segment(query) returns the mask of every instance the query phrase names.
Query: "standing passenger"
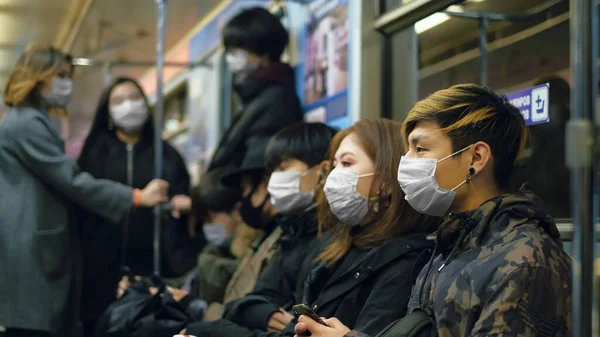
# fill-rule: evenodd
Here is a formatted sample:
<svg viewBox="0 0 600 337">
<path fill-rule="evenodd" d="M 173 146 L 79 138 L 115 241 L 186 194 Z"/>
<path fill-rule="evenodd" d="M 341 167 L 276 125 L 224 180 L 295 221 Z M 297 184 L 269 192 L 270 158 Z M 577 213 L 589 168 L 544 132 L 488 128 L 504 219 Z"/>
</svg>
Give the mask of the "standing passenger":
<svg viewBox="0 0 600 337">
<path fill-rule="evenodd" d="M 70 66 L 65 55 L 51 46 L 34 45 L 28 47 L 20 57 L 8 80 L 4 93 L 5 104 L 11 108 L 0 122 L 0 264 L 0 325 L 6 327 L 8 336 L 71 336 L 78 316 L 79 292 L 77 288 L 80 270 L 79 235 L 75 224 L 69 221 L 71 206 L 77 205 L 117 223 L 124 219 L 133 206 L 152 206 L 167 200 L 167 182 L 153 179 L 142 191 L 111 181 L 97 179 L 81 171 L 76 164 L 65 155 L 63 141 L 50 123 L 47 113 L 48 108 L 66 106 L 71 98 L 73 84 L 69 78 Z"/>
<path fill-rule="evenodd" d="M 146 96 L 138 83 L 131 78 L 118 78 L 101 95 L 91 129 L 78 160 L 79 168 L 97 178 L 112 180 L 136 188 L 143 186 L 153 179 L 155 158 L 153 141 L 155 129 Z M 153 233 L 154 214 L 152 209 L 137 209 L 129 214 L 125 227 L 119 226 L 111 219 L 88 212 L 80 212 L 78 221 L 82 224 L 83 261 L 82 304 L 82 320 L 86 331 L 93 331 L 95 322 L 115 298 L 122 266 L 126 266 L 136 275 L 149 276 L 153 270 Z M 200 233 L 194 241 L 187 232 L 187 215 L 164 223 L 163 229 L 163 249 L 161 253 L 162 276 L 169 278 L 180 277 L 195 266 L 197 257 L 203 247 L 204 237 Z M 169 184 L 172 203 L 187 203 L 191 208 L 190 191 L 190 179 L 185 163 L 179 153 L 168 142 L 163 142 L 162 160 L 164 164 L 163 177 Z M 179 254 L 172 254 L 174 245 L 178 245 Z"/>
<path fill-rule="evenodd" d="M 234 119 L 218 145 L 208 170 L 224 166 L 240 167 L 247 151 L 266 142 L 277 132 L 287 126 L 302 121 L 303 115 L 300 102 L 296 94 L 294 72 L 290 65 L 280 62 L 281 56 L 289 41 L 288 33 L 278 19 L 264 8 L 257 7 L 245 10 L 231 19 L 225 26 L 222 33 L 227 65 L 235 76 L 234 90 L 242 104 L 241 110 Z"/>
</svg>

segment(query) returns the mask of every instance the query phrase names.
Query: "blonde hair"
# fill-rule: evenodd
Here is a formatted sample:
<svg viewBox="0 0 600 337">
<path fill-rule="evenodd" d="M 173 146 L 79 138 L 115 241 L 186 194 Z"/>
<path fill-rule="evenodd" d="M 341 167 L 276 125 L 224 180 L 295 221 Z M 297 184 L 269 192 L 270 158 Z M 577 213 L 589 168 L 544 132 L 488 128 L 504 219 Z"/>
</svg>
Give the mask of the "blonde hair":
<svg viewBox="0 0 600 337">
<path fill-rule="evenodd" d="M 33 44 L 28 46 L 18 60 L 8 79 L 3 96 L 4 102 L 7 106 L 16 107 L 21 105 L 27 101 L 37 105 L 41 104 L 40 89 L 42 82 L 52 79 L 57 69 L 62 63 L 67 62 L 67 56 L 57 49 L 47 44 Z"/>
<path fill-rule="evenodd" d="M 454 151 L 458 151 L 478 141 L 483 141 L 490 146 L 494 159 L 494 172 L 496 181 L 501 188 L 507 187 L 514 164 L 518 159 L 525 147 L 528 135 L 528 130 L 524 119 L 518 109 L 512 105 L 504 95 L 497 94 L 491 89 L 474 84 L 460 84 L 436 92 L 415 104 L 409 113 L 402 126 L 403 143 L 408 147 L 408 137 L 418 122 L 431 121 L 436 123 L 444 134 L 451 139 Z"/>
</svg>

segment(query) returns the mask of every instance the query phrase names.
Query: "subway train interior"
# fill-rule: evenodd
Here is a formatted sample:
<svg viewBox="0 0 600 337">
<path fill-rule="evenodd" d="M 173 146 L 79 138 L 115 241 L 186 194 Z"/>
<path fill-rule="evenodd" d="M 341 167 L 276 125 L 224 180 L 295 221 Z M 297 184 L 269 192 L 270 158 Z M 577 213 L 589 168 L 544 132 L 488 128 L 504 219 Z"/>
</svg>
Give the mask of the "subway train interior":
<svg viewBox="0 0 600 337">
<path fill-rule="evenodd" d="M 228 63 L 222 36 L 223 25 L 247 8 L 262 7 L 278 18 L 287 31 L 289 42 L 280 59 L 293 68 L 295 90 L 300 101 L 305 122 L 322 122 L 341 131 L 366 118 L 385 118 L 402 122 L 416 102 L 439 90 L 463 83 L 478 83 L 506 96 L 523 113 L 531 136 L 515 166 L 518 183 L 529 182 L 557 223 L 564 249 L 573 259 L 573 336 L 600 336 L 600 197 L 600 158 L 599 135 L 600 117 L 598 0 L 0 0 L 0 87 L 5 88 L 21 55 L 31 43 L 48 43 L 71 56 L 74 68 L 72 101 L 65 108 L 48 110 L 48 118 L 63 141 L 65 154 L 73 160 L 77 160 L 92 126 L 102 93 L 116 78 L 127 77 L 137 81 L 147 97 L 155 127 L 155 138 L 161 138 L 179 153 L 189 174 L 191 186 L 198 185 L 208 170 L 214 154 L 244 105 L 235 89 L 236 79 Z M 0 119 L 10 111 L 3 89 L 0 93 Z M 0 316 L 0 337 L 6 329 Z M 13 193 L 6 190 L 0 186 L 0 194 Z"/>
</svg>

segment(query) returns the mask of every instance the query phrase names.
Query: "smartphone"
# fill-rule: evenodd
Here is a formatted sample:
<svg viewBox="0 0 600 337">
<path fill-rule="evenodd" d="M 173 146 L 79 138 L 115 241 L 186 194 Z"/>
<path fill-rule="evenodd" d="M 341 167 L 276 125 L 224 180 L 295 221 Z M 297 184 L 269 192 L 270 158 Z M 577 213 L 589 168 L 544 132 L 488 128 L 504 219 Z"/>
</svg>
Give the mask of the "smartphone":
<svg viewBox="0 0 600 337">
<path fill-rule="evenodd" d="M 315 313 L 313 309 L 311 309 L 308 305 L 304 304 L 293 305 L 292 310 L 293 312 L 297 318 L 301 316 L 302 315 L 308 316 L 309 317 L 318 323 L 327 326 L 327 324 Z"/>
</svg>

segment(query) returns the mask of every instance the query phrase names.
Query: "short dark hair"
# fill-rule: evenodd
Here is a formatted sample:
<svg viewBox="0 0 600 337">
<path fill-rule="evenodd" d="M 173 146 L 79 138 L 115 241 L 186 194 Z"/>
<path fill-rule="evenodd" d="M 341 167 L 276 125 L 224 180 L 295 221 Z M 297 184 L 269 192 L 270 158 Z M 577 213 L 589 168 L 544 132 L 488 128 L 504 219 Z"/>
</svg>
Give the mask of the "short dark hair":
<svg viewBox="0 0 600 337">
<path fill-rule="evenodd" d="M 223 176 L 230 174 L 231 168 L 224 167 L 212 170 L 204 175 L 198 185 L 192 189 L 191 195 L 192 203 L 192 213 L 196 215 L 199 219 L 205 219 L 208 215 L 208 211 L 219 212 L 230 212 L 234 209 L 237 202 L 241 200 L 241 193 L 240 189 L 236 189 L 225 186 L 220 182 Z"/>
<path fill-rule="evenodd" d="M 237 48 L 243 49 L 260 56 L 267 55 L 272 62 L 278 62 L 289 41 L 288 33 L 281 23 L 279 19 L 264 8 L 258 7 L 253 7 L 244 10 L 229 20 L 222 30 L 222 36 L 223 44 L 226 50 Z"/>
<path fill-rule="evenodd" d="M 419 121 L 434 121 L 452 141 L 453 151 L 458 151 L 478 141 L 483 141 L 490 146 L 494 160 L 494 176 L 499 188 L 508 189 L 515 162 L 525 146 L 528 132 L 524 119 L 519 110 L 510 103 L 506 96 L 499 94 L 488 88 L 473 84 L 460 84 L 436 92 L 419 102 L 412 108 L 404 122 L 402 130 L 405 143 L 408 147 L 408 136 Z"/>
<path fill-rule="evenodd" d="M 337 132 L 337 130 L 322 123 L 301 123 L 286 127 L 277 133 L 270 139 L 265 152 L 265 165 L 268 172 L 274 171 L 281 162 L 290 159 L 296 159 L 305 163 L 310 167 L 315 166 L 325 160 L 331 141 Z"/>
</svg>

